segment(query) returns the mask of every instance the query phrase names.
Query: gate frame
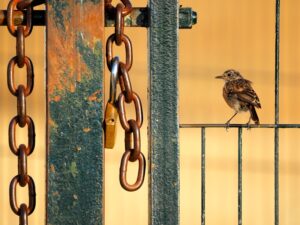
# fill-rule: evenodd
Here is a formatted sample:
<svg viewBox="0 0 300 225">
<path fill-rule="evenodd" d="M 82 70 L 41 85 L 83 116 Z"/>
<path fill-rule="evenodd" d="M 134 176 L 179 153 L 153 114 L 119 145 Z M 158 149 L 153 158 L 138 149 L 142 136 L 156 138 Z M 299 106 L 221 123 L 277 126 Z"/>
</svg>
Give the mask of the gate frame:
<svg viewBox="0 0 300 225">
<path fill-rule="evenodd" d="M 47 68 L 47 191 L 46 216 L 47 224 L 83 224 L 83 219 L 86 224 L 100 225 L 104 224 L 103 187 L 103 150 L 103 134 L 101 121 L 103 121 L 103 84 L 104 68 L 103 57 L 104 41 L 103 37 L 104 29 L 104 0 L 84 0 L 80 1 L 64 0 L 57 1 L 47 0 L 46 28 Z M 178 132 L 179 127 L 178 118 L 178 45 L 179 9 L 178 2 L 174 0 L 161 1 L 157 0 L 149 0 L 149 16 L 150 26 L 148 43 L 151 50 L 149 54 L 150 63 L 149 90 L 149 138 L 149 224 L 179 224 L 179 155 Z"/>
</svg>

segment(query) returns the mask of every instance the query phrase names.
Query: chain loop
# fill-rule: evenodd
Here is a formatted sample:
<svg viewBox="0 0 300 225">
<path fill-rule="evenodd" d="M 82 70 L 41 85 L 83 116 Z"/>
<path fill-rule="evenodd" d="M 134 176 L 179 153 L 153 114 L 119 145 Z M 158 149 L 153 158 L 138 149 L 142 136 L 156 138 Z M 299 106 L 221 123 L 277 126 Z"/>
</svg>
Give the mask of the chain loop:
<svg viewBox="0 0 300 225">
<path fill-rule="evenodd" d="M 128 163 L 131 152 L 126 150 L 122 157 L 121 161 L 120 170 L 120 183 L 123 188 L 128 191 L 135 191 L 139 189 L 143 183 L 144 181 L 145 171 L 146 161 L 144 156 L 142 152 L 139 154 L 138 159 L 139 166 L 138 169 L 138 173 L 136 181 L 134 184 L 128 184 L 127 179 L 127 171 Z"/>
<path fill-rule="evenodd" d="M 126 69 L 128 72 L 131 68 L 133 60 L 132 49 L 132 45 L 130 40 L 127 35 L 123 34 L 121 38 L 121 39 L 125 46 L 126 54 Z M 113 42 L 115 42 L 116 36 L 116 34 L 112 34 L 108 39 L 106 45 L 106 53 L 107 65 L 109 69 L 110 71 L 111 69 L 111 62 L 113 57 Z"/>
<path fill-rule="evenodd" d="M 27 118 L 26 109 L 26 104 L 25 87 L 23 85 L 19 85 L 17 91 L 17 112 L 19 124 L 19 125 L 22 129 L 26 124 L 26 116 Z"/>
<path fill-rule="evenodd" d="M 9 127 L 9 145 L 12 152 L 13 153 L 18 156 L 19 154 L 19 148 L 17 147 L 16 140 L 16 134 L 15 136 L 16 130 L 16 124 L 20 123 L 19 122 L 18 119 L 18 115 L 11 120 Z M 33 152 L 35 145 L 35 132 L 34 123 L 32 119 L 28 116 L 26 116 L 26 122 L 28 129 L 28 144 L 26 148 L 26 153 L 28 156 Z"/>
<path fill-rule="evenodd" d="M 17 184 L 20 183 L 19 176 L 20 175 L 16 175 L 12 180 L 10 184 L 10 188 L 9 192 L 10 198 L 10 205 L 12 210 L 16 215 L 20 215 L 21 213 L 21 211 L 19 207 L 18 206 L 16 194 Z M 36 203 L 36 198 L 35 185 L 33 180 L 29 175 L 28 185 L 28 194 L 29 204 L 26 211 L 27 215 L 29 215 L 34 211 Z"/>
<path fill-rule="evenodd" d="M 119 82 L 121 90 L 125 97 L 125 101 L 128 103 L 131 103 L 133 99 L 133 94 L 132 87 L 128 72 L 127 71 L 124 63 L 120 63 L 119 68 Z"/>
<path fill-rule="evenodd" d="M 20 10 L 24 10 L 25 9 L 29 6 L 31 5 L 32 7 L 46 3 L 45 2 L 45 0 L 23 0 L 17 4 L 17 8 Z"/>
<path fill-rule="evenodd" d="M 129 120 L 128 122 L 130 127 L 130 131 L 125 131 L 125 151 L 129 151 L 131 152 L 129 160 L 132 162 L 135 162 L 138 158 L 141 152 L 141 148 L 140 143 L 141 143 L 140 138 L 140 130 L 136 121 L 134 120 Z"/>
<path fill-rule="evenodd" d="M 16 46 L 17 64 L 19 68 L 22 68 L 24 66 L 25 60 L 25 43 L 24 38 L 25 40 L 24 32 L 24 28 L 23 26 L 19 26 L 17 27 Z"/>
<path fill-rule="evenodd" d="M 28 225 L 28 220 L 27 205 L 25 204 L 21 204 L 20 208 L 19 223 L 21 225 Z"/>
<path fill-rule="evenodd" d="M 9 62 L 7 70 L 7 77 L 8 87 L 10 91 L 14 96 L 18 96 L 18 92 L 16 86 L 14 82 L 14 68 L 17 63 L 17 56 L 14 56 Z M 26 56 L 25 55 L 24 62 L 26 66 L 27 76 L 27 84 L 25 88 L 25 95 L 26 97 L 31 94 L 32 91 L 34 86 L 34 74 L 32 61 Z"/>
<path fill-rule="evenodd" d="M 18 162 L 18 166 L 19 182 L 21 187 L 27 186 L 26 185 L 29 181 L 29 176 L 27 174 L 27 160 L 26 147 L 23 143 L 19 148 Z"/>
<path fill-rule="evenodd" d="M 124 17 L 122 16 L 122 12 L 124 8 L 123 4 L 119 3 L 116 8 L 115 28 L 115 39 L 116 45 L 120 46 L 122 43 L 122 38 L 124 34 Z"/>
<path fill-rule="evenodd" d="M 24 0 L 11 0 L 8 5 L 7 10 L 7 26 L 9 31 L 12 35 L 16 37 L 17 35 L 16 28 L 13 21 L 14 15 L 14 11 L 18 3 L 22 2 Z M 24 31 L 24 36 L 27 37 L 31 32 L 33 27 L 32 24 L 32 7 L 30 4 L 27 8 L 26 6 L 26 25 Z"/>
<path fill-rule="evenodd" d="M 123 128 L 126 132 L 130 132 L 130 127 L 129 123 L 127 119 L 125 107 L 125 96 L 122 92 L 119 96 L 118 101 L 118 108 L 119 112 L 120 122 Z M 142 126 L 143 120 L 143 113 L 141 101 L 138 95 L 134 92 L 133 93 L 133 100 L 135 108 L 136 116 L 136 120 L 137 126 L 140 128 Z"/>
<path fill-rule="evenodd" d="M 121 1 L 124 5 L 122 12 L 122 16 L 124 17 L 128 15 L 132 10 L 132 6 L 130 1 L 128 0 L 121 0 Z M 105 0 L 105 8 L 111 9 L 113 8 L 112 3 L 111 5 L 112 0 Z"/>
</svg>

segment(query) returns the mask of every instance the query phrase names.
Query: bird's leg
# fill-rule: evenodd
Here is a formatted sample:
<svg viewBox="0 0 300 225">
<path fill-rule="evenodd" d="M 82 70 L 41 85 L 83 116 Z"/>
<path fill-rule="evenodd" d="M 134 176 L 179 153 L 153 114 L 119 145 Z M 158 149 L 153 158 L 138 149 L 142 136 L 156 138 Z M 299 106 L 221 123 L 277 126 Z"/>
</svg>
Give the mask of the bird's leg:
<svg viewBox="0 0 300 225">
<path fill-rule="evenodd" d="M 251 114 L 248 122 L 247 125 L 247 130 L 250 130 L 250 126 L 251 118 Z"/>
<path fill-rule="evenodd" d="M 225 123 L 226 127 L 226 131 L 229 127 L 230 121 L 236 116 L 238 112 L 234 112 L 236 113 Z"/>
</svg>

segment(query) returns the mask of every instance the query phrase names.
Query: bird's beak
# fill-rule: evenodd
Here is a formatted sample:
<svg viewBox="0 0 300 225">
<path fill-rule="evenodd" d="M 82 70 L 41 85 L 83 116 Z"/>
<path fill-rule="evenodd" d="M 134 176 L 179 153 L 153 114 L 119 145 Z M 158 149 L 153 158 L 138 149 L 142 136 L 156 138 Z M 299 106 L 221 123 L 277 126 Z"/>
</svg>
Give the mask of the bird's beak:
<svg viewBox="0 0 300 225">
<path fill-rule="evenodd" d="M 222 75 L 218 75 L 220 76 L 217 76 L 214 78 L 219 79 L 223 79 L 225 77 Z"/>
</svg>

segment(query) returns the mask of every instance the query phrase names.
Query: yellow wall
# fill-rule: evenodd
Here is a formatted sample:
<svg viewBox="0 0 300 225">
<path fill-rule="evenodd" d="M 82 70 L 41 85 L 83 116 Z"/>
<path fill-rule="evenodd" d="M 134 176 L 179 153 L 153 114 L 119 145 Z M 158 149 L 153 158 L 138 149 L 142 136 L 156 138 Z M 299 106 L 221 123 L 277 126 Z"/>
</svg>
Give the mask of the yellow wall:
<svg viewBox="0 0 300 225">
<path fill-rule="evenodd" d="M 223 123 L 233 114 L 232 110 L 226 105 L 221 96 L 222 82 L 213 78 L 230 68 L 238 69 L 244 76 L 253 81 L 253 85 L 262 102 L 262 109 L 258 111 L 261 123 L 274 123 L 274 65 L 275 11 L 274 0 L 254 0 L 250 1 L 230 0 L 223 1 L 215 0 L 181 0 L 180 4 L 191 7 L 198 12 L 198 24 L 191 30 L 180 30 L 179 53 L 180 71 L 180 123 Z M 243 130 L 243 171 L 243 218 L 246 225 L 258 225 L 273 224 L 274 212 L 273 198 L 274 170 L 273 130 L 261 129 Z M 209 129 L 207 133 L 207 202 L 206 217 L 208 225 L 231 225 L 237 223 L 237 129 Z M 34 154 L 29 157 L 29 174 L 35 177 L 38 197 L 36 212 L 29 218 L 30 224 L 44 224 L 45 176 L 45 119 L 44 28 L 34 27 L 33 33 L 26 41 L 26 52 L 34 62 L 36 74 L 35 90 L 28 100 L 28 113 L 36 121 L 37 143 Z M 281 36 L 280 123 L 300 123 L 300 107 L 298 107 L 300 65 L 298 61 L 300 52 L 300 27 L 298 26 L 300 2 L 296 0 L 282 1 Z M 148 193 L 147 180 L 139 192 L 127 193 L 120 187 L 118 179 L 119 163 L 124 150 L 122 130 L 119 126 L 118 142 L 114 150 L 106 150 L 105 159 L 105 187 L 106 225 L 146 225 L 148 217 L 147 201 Z M 9 150 L 7 142 L 7 132 L 9 120 L 16 114 L 16 100 L 10 94 L 6 86 L 6 66 L 8 61 L 15 53 L 15 40 L 9 35 L 5 27 L 0 27 L 1 36 L 0 53 L 0 70 L 2 71 L 0 79 L 0 157 L 0 225 L 18 224 L 18 219 L 9 209 L 8 194 L 8 186 L 11 179 L 17 172 L 17 159 Z M 200 129 L 189 130 L 180 129 L 181 167 L 181 225 L 199 225 L 201 199 L 200 190 L 201 170 L 200 139 Z M 282 225 L 300 225 L 299 164 L 299 144 L 300 132 L 296 130 L 280 130 L 280 221 Z M 124 30 L 133 41 L 134 61 L 130 74 L 134 90 L 142 97 L 145 119 L 147 118 L 147 30 L 143 28 L 128 28 Z M 147 121 L 145 120 L 142 130 L 142 150 L 147 156 Z M 248 119 L 248 113 L 238 115 L 234 120 L 235 123 L 245 123 Z M 148 0 L 134 0 L 133 6 L 145 6 Z M 132 165 L 129 169 L 134 180 L 136 168 Z M 8 1 L 1 1 L 0 9 L 5 8 Z M 112 33 L 113 29 L 106 29 L 106 36 Z M 106 70 L 106 83 L 109 74 Z"/>
</svg>

